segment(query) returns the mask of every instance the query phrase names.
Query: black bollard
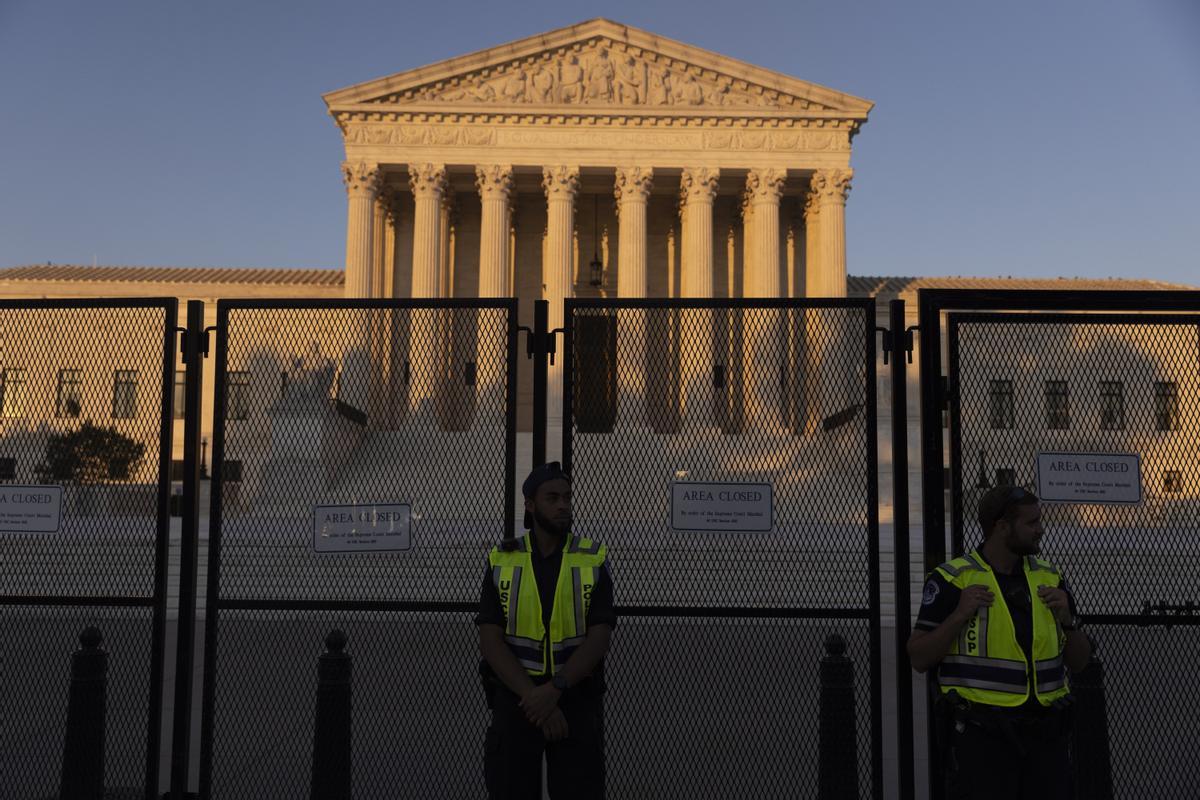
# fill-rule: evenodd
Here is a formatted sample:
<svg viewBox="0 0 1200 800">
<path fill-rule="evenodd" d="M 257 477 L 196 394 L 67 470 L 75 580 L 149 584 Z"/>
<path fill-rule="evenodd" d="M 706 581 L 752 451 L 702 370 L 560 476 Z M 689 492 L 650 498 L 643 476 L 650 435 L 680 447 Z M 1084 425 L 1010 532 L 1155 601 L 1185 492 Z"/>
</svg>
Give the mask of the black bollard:
<svg viewBox="0 0 1200 800">
<path fill-rule="evenodd" d="M 858 800 L 857 730 L 855 704 L 854 669 L 852 660 L 846 656 L 846 641 L 838 633 L 830 633 L 825 640 L 826 655 L 821 659 L 820 667 L 818 796 L 824 800 Z"/>
<path fill-rule="evenodd" d="M 1073 711 L 1073 763 L 1075 774 L 1075 797 L 1081 800 L 1113 800 L 1112 768 L 1108 733 L 1103 664 L 1096 654 L 1096 643 L 1092 639 L 1092 653 L 1087 668 L 1072 677 Z"/>
<path fill-rule="evenodd" d="M 318 688 L 312 764 L 311 800 L 351 800 L 351 678 L 352 658 L 344 650 L 348 638 L 341 630 L 333 629 L 325 638 L 326 652 L 320 656 L 318 667 Z"/>
<path fill-rule="evenodd" d="M 79 636 L 81 647 L 72 654 L 70 686 L 59 800 L 102 800 L 104 792 L 106 696 L 108 653 L 101 648 L 102 634 L 96 627 L 86 627 Z"/>
</svg>

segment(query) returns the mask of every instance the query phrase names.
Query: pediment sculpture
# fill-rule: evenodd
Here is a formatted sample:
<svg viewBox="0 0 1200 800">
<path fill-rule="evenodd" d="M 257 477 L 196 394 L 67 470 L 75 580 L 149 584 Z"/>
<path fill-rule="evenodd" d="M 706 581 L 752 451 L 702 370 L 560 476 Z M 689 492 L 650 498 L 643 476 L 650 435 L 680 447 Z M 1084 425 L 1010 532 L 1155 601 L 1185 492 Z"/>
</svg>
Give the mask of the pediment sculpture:
<svg viewBox="0 0 1200 800">
<path fill-rule="evenodd" d="M 586 46 L 568 47 L 391 94 L 376 101 L 386 103 L 446 103 L 522 105 L 673 106 L 681 107 L 776 108 L 822 111 L 826 106 L 652 52 L 601 39 Z"/>
</svg>

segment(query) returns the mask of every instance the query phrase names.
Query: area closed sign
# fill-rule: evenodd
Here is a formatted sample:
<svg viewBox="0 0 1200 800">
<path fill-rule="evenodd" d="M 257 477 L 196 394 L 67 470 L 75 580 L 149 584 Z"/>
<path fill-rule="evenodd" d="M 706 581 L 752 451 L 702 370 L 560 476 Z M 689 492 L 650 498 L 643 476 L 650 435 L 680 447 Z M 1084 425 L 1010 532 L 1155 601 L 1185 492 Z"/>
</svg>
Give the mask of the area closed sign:
<svg viewBox="0 0 1200 800">
<path fill-rule="evenodd" d="M 1138 454 L 1112 453 L 1073 453 L 1047 452 L 1038 454 L 1039 495 L 1044 501 L 1101 504 L 1135 504 L 1141 502 L 1140 460 Z"/>
<path fill-rule="evenodd" d="M 408 550 L 411 546 L 411 510 L 408 504 L 358 504 L 317 506 L 314 513 L 313 550 L 319 553 L 345 553 Z"/>
<path fill-rule="evenodd" d="M 678 480 L 672 484 L 671 511 L 671 526 L 674 530 L 748 532 L 768 532 L 773 527 L 773 506 L 772 485 L 767 483 L 684 482 Z"/>
<path fill-rule="evenodd" d="M 61 486 L 45 485 L 10 485 L 0 485 L 0 533 L 54 533 L 60 531 L 63 490 Z"/>
</svg>

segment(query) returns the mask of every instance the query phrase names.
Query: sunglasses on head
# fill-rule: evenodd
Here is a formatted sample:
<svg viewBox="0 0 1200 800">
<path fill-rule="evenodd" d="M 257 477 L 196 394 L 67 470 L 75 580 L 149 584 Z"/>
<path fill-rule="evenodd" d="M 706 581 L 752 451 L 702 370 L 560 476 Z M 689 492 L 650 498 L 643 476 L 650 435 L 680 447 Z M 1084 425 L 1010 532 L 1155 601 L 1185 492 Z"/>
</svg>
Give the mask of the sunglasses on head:
<svg viewBox="0 0 1200 800">
<path fill-rule="evenodd" d="M 991 524 L 993 525 L 1005 516 L 1014 503 L 1019 503 L 1032 496 L 1029 492 L 1018 486 L 1013 486 L 1010 490 L 1001 506 L 991 520 Z"/>
</svg>

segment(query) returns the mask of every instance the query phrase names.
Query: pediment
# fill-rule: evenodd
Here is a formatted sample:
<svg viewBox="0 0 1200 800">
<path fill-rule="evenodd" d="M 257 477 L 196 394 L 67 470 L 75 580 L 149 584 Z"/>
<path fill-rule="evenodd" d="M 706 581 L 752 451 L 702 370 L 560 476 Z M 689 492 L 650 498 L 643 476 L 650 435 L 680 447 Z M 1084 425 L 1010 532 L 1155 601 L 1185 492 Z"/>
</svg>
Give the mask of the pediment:
<svg viewBox="0 0 1200 800">
<path fill-rule="evenodd" d="M 369 107 L 377 111 L 408 109 L 479 111 L 551 109 L 567 113 L 663 113 L 682 116 L 745 112 L 859 119 L 864 121 L 872 102 L 606 20 L 600 19 L 328 93 L 324 98 L 332 111 Z"/>
</svg>

